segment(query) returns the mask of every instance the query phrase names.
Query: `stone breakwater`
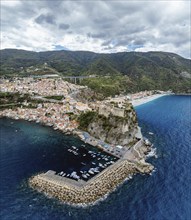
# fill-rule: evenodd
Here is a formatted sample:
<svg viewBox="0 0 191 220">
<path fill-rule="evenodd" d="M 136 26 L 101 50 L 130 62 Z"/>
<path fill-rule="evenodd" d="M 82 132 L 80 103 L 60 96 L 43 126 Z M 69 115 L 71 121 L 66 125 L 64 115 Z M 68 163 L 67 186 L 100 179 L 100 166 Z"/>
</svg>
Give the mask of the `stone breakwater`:
<svg viewBox="0 0 191 220">
<path fill-rule="evenodd" d="M 120 159 L 115 163 L 107 168 L 103 171 L 88 181 L 80 181 L 70 180 L 64 177 L 57 176 L 54 171 L 50 171 L 34 176 L 29 179 L 29 184 L 32 188 L 37 190 L 66 203 L 77 205 L 82 204 L 92 204 L 98 200 L 99 200 L 112 191 L 130 175 L 136 174 L 137 172 L 149 173 L 153 170 L 153 166 L 149 164 L 145 163 L 140 165 L 141 164 L 132 163 L 125 159 Z M 141 170 L 139 167 L 136 166 L 141 166 Z"/>
</svg>

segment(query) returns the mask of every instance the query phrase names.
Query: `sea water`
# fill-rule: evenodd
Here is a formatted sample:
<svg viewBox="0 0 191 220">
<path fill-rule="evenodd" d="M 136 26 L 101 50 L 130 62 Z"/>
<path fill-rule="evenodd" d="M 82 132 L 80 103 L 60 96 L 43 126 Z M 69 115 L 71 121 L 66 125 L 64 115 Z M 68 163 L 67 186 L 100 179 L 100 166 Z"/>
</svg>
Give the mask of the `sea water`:
<svg viewBox="0 0 191 220">
<path fill-rule="evenodd" d="M 0 119 L 0 180 L 0 219 L 14 220 L 29 219 L 53 219 L 57 220 L 62 219 L 99 220 L 103 219 L 124 220 L 176 220 L 191 220 L 191 177 L 190 173 L 191 157 L 191 96 L 166 96 L 135 108 L 143 134 L 154 144 L 158 158 L 149 158 L 148 161 L 154 165 L 157 170 L 150 175 L 137 175 L 120 186 L 104 200 L 93 206 L 85 207 L 72 207 L 56 200 L 48 197 L 29 188 L 27 184 L 28 178 L 33 174 L 51 169 L 55 170 L 68 169 L 79 169 L 79 162 L 77 158 L 71 157 L 67 150 L 71 146 L 81 146 L 82 142 L 77 138 L 70 136 L 66 136 L 59 132 L 40 125 L 23 121 L 16 121 L 8 119 Z"/>
</svg>

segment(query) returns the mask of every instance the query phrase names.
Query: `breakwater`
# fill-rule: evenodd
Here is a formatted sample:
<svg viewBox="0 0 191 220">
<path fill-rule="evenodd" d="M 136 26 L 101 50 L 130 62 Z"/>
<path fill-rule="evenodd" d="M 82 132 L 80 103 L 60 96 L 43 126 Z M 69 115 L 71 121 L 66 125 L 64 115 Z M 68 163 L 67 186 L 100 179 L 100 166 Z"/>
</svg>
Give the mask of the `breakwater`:
<svg viewBox="0 0 191 220">
<path fill-rule="evenodd" d="M 50 196 L 58 199 L 66 203 L 73 204 L 91 204 L 100 199 L 112 191 L 130 175 L 136 174 L 137 172 L 149 173 L 153 170 L 153 166 L 146 163 L 142 164 L 138 164 L 130 162 L 126 159 L 121 159 L 117 161 L 117 162 L 110 166 L 94 177 L 86 182 L 81 180 L 79 181 L 71 180 L 64 177 L 57 176 L 54 171 L 50 171 L 34 176 L 29 179 L 29 185 L 33 188 Z"/>
</svg>

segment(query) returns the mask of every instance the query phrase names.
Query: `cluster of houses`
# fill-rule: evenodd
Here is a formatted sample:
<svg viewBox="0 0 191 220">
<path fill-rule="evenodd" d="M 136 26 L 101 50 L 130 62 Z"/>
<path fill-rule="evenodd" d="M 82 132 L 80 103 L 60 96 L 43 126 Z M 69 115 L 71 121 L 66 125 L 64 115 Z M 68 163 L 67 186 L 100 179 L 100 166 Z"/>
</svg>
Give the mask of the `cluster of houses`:
<svg viewBox="0 0 191 220">
<path fill-rule="evenodd" d="M 78 91 L 82 86 L 75 85 L 63 80 L 64 79 L 58 78 L 55 79 L 51 78 L 39 78 L 25 77 L 23 78 L 14 78 L 10 80 L 11 79 L 2 79 L 1 82 L 1 91 L 4 92 L 15 92 L 31 94 L 31 95 L 36 94 L 43 96 L 62 95 L 64 96 L 70 93 Z"/>
<path fill-rule="evenodd" d="M 48 126 L 52 126 L 55 130 L 59 129 L 60 131 L 67 132 L 74 132 L 78 126 L 78 122 L 70 115 L 78 115 L 82 112 L 97 110 L 101 114 L 107 116 L 111 113 L 116 116 L 124 117 L 125 113 L 125 109 L 128 103 L 130 108 L 132 106 L 129 102 L 130 99 L 145 96 L 152 94 L 152 91 L 148 92 L 137 93 L 130 96 L 120 96 L 113 98 L 109 98 L 103 101 L 89 102 L 84 103 L 77 100 L 73 97 L 73 94 L 78 93 L 82 87 L 77 85 L 72 84 L 60 78 L 53 79 L 49 78 L 47 79 L 45 78 L 37 79 L 29 77 L 23 78 L 15 78 L 10 80 L 4 79 L 1 80 L 0 92 L 18 92 L 22 94 L 26 93 L 31 95 L 31 97 L 39 96 L 39 97 L 60 95 L 63 96 L 63 99 L 57 102 L 43 102 L 37 105 L 37 108 L 28 108 L 26 100 L 23 104 L 23 106 L 12 109 L 5 109 L 0 112 L 0 117 L 7 117 L 12 118 L 17 120 L 22 119 L 30 121 L 34 121 L 38 123 L 44 124 Z M 118 157 L 122 156 L 125 149 L 121 146 L 112 146 L 97 139 L 92 137 L 85 132 L 80 132 L 79 134 L 75 133 L 84 141 L 92 145 L 97 146 L 114 155 Z"/>
</svg>

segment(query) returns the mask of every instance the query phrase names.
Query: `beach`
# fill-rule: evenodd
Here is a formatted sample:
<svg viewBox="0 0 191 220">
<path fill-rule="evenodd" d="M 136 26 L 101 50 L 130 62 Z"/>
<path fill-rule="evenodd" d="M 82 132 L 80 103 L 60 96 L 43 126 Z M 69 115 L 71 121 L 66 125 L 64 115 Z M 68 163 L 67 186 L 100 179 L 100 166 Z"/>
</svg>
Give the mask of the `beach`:
<svg viewBox="0 0 191 220">
<path fill-rule="evenodd" d="M 131 102 L 133 106 L 134 107 L 144 104 L 159 98 L 164 96 L 169 95 L 169 93 L 165 93 L 163 94 L 157 94 L 153 95 L 140 98 L 132 100 Z"/>
</svg>

